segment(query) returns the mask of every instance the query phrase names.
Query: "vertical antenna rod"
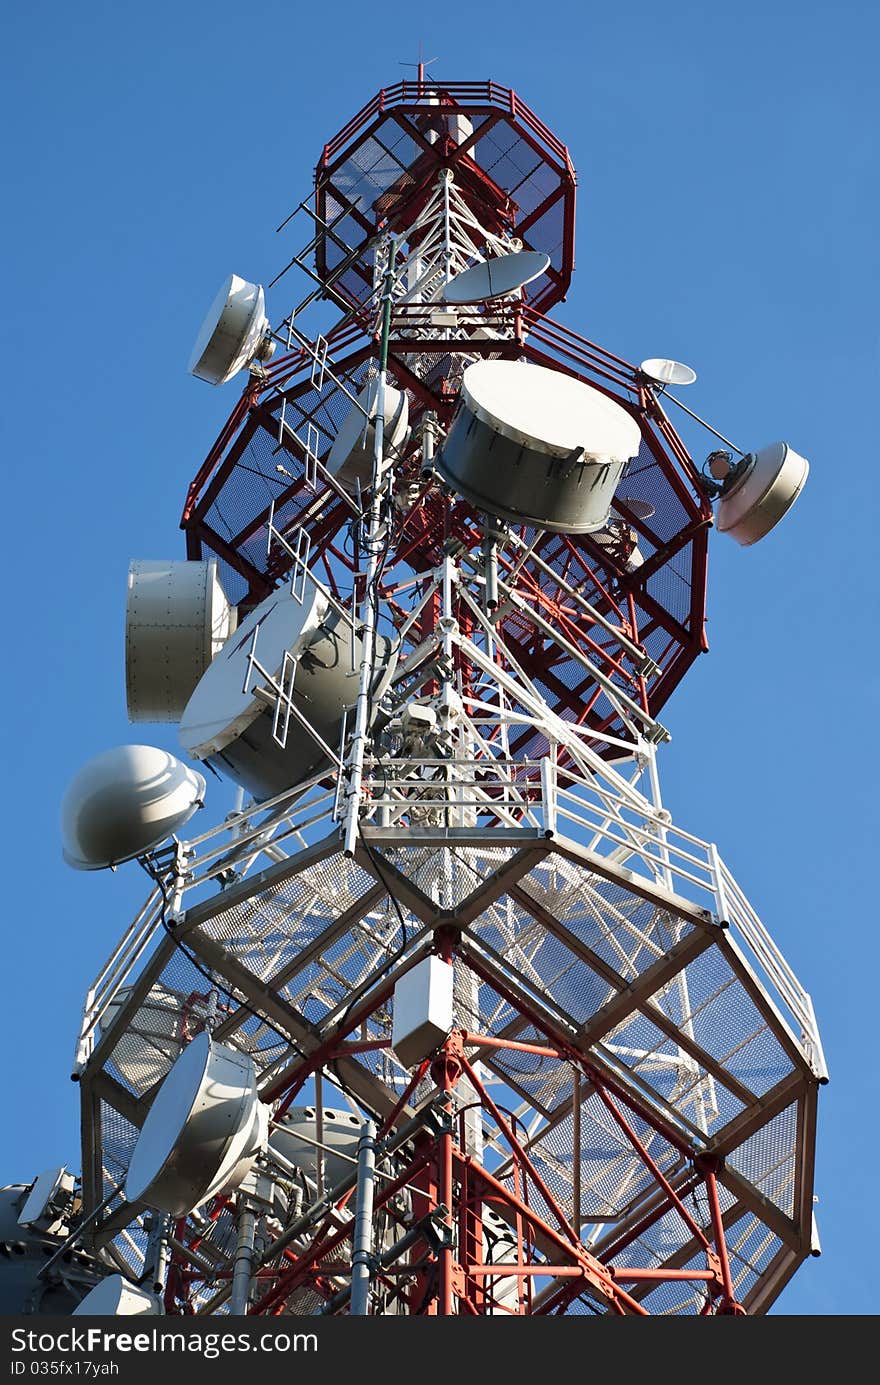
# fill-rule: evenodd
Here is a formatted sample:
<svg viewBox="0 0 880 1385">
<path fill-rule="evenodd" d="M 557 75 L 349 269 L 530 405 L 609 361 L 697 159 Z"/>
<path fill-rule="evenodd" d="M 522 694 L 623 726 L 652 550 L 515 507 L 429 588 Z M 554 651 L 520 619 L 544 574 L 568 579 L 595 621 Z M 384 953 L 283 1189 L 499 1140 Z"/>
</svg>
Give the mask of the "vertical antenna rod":
<svg viewBox="0 0 880 1385">
<path fill-rule="evenodd" d="M 375 641 L 377 610 L 374 588 L 379 573 L 379 553 L 383 495 L 380 489 L 383 474 L 384 424 L 388 353 L 397 240 L 389 234 L 387 242 L 387 256 L 382 297 L 382 319 L 380 343 L 380 365 L 377 390 L 371 494 L 366 545 L 368 557 L 363 603 L 362 649 L 354 731 L 349 764 L 349 777 L 344 836 L 344 851 L 350 857 L 355 849 L 363 775 L 363 764 L 374 676 Z"/>
</svg>

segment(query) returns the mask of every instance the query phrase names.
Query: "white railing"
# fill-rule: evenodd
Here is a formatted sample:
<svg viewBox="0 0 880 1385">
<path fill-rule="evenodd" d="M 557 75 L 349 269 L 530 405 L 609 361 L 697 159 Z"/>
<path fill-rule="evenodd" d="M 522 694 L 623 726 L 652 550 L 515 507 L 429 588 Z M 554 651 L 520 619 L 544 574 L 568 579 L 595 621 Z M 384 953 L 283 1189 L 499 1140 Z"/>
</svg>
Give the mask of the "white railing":
<svg viewBox="0 0 880 1385">
<path fill-rule="evenodd" d="M 325 834 L 336 790 L 321 788 L 318 777 L 276 798 L 230 815 L 225 822 L 178 846 L 177 859 L 170 868 L 156 861 L 157 871 L 163 876 L 166 899 L 161 888 L 155 887 L 86 993 L 72 1074 L 80 1075 L 94 1050 L 102 1021 L 113 1001 L 129 981 L 162 926 L 163 909 L 173 916 L 180 910 L 184 896 L 212 881 L 222 884 L 283 860 L 307 846 L 314 837 Z"/>
<path fill-rule="evenodd" d="M 362 821 L 379 829 L 436 832 L 439 845 L 449 830 L 526 829 L 544 837 L 559 834 L 648 885 L 665 889 L 708 911 L 728 927 L 748 962 L 795 1022 L 805 1054 L 820 1078 L 827 1075 L 812 1003 L 713 845 L 673 825 L 668 816 L 613 771 L 606 782 L 557 769 L 553 753 L 540 760 L 367 759 L 362 792 Z M 178 847 L 176 863 L 163 869 L 172 913 L 180 911 L 185 894 L 212 882 L 224 885 L 266 865 L 284 860 L 327 834 L 334 824 L 335 788 L 323 788 L 317 778 L 295 790 L 231 816 L 225 823 Z M 80 1073 L 92 1052 L 102 1015 L 136 968 L 160 926 L 164 899 L 155 888 L 87 993 L 74 1071 Z"/>
<path fill-rule="evenodd" d="M 411 761 L 374 761 L 367 783 L 369 819 L 382 825 L 421 825 L 418 818 L 428 810 L 439 818 L 438 831 L 454 826 L 479 828 L 480 822 L 493 818 L 499 827 L 529 827 L 568 835 L 591 852 L 706 909 L 727 926 L 798 1025 L 802 1045 L 818 1076 L 828 1076 L 811 999 L 799 982 L 718 853 L 717 847 L 673 825 L 664 810 L 657 810 L 635 790 L 624 794 L 597 779 L 589 780 L 568 770 L 558 772 L 551 754 L 540 761 L 422 761 L 416 768 Z M 445 778 L 427 777 L 440 773 L 442 765 Z"/>
</svg>

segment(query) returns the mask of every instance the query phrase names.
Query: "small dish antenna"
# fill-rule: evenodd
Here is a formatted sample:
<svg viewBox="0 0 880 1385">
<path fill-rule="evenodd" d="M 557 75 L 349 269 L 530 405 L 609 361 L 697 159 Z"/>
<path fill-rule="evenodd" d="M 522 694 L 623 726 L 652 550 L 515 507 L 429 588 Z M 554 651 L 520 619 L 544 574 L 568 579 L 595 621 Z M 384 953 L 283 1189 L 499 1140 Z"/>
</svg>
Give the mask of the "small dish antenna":
<svg viewBox="0 0 880 1385">
<path fill-rule="evenodd" d="M 199 1033 L 184 1050 L 163 1081 L 145 1119 L 133 1151 L 125 1183 L 125 1196 L 130 1203 L 142 1203 L 177 1217 L 186 1216 L 213 1196 L 238 1188 L 267 1144 L 268 1110 L 259 1098 L 253 1059 L 236 1048 L 214 1041 L 206 1030 Z"/>
<path fill-rule="evenodd" d="M 72 1175 L 68 1173 L 65 1165 L 38 1174 L 18 1217 L 19 1226 L 47 1231 L 51 1234 L 59 1234 L 64 1214 L 73 1204 L 75 1183 Z"/>
<path fill-rule="evenodd" d="M 472 266 L 452 278 L 445 286 L 441 297 L 448 303 L 462 305 L 477 303 L 505 296 L 514 293 L 544 273 L 550 264 L 550 256 L 538 251 L 523 250 L 496 257 Z"/>
<path fill-rule="evenodd" d="M 378 379 L 373 378 L 364 388 L 342 422 L 327 458 L 327 469 L 347 491 L 356 492 L 358 483 L 363 491 L 368 488 L 371 480 L 375 442 L 375 423 L 378 413 Z M 384 427 L 383 438 L 386 450 L 397 451 L 404 445 L 408 434 L 409 405 L 406 393 L 386 384 L 384 396 Z"/>
<path fill-rule="evenodd" d="M 268 359 L 274 350 L 274 344 L 268 336 L 269 324 L 266 317 L 263 286 L 248 282 L 233 273 L 224 281 L 201 326 L 189 363 L 189 373 L 213 385 L 223 384 L 256 358 Z"/>
<path fill-rule="evenodd" d="M 162 749 L 143 745 L 114 747 L 91 760 L 77 773 L 64 796 L 61 809 L 61 829 L 64 861 L 78 870 L 94 870 L 110 867 L 143 855 L 182 827 L 202 804 L 205 792 L 205 778 Z"/>
<path fill-rule="evenodd" d="M 620 503 L 629 513 L 633 518 L 644 520 L 651 518 L 655 513 L 655 507 L 648 502 L 637 498 L 622 495 L 619 499 Z"/>
<path fill-rule="evenodd" d="M 651 358 L 642 362 L 639 368 L 641 373 L 656 383 L 664 386 L 673 385 L 681 387 L 693 384 L 697 378 L 696 372 L 686 364 L 665 358 Z"/>
</svg>

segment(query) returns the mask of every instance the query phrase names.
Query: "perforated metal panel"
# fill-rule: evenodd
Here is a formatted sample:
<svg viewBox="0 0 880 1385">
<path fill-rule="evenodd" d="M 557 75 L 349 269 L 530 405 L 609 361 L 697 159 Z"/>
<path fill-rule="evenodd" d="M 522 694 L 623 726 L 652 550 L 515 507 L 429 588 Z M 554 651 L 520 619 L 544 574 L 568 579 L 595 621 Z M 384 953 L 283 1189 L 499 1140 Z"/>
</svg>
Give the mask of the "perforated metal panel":
<svg viewBox="0 0 880 1385">
<path fill-rule="evenodd" d="M 780 1209 L 794 1247 L 812 1213 L 804 1105 L 816 1081 L 793 1031 L 784 1026 L 710 917 L 641 876 L 637 885 L 609 876 L 608 864 L 561 840 L 495 831 L 491 840 L 448 842 L 440 834 L 373 829 L 352 861 L 331 841 L 202 898 L 177 930 L 182 944 L 216 980 L 219 1036 L 253 1054 L 265 1084 L 358 1016 L 356 1049 L 337 1070 L 378 1118 L 397 1104 L 410 1075 L 390 1049 L 394 975 L 424 951 L 439 928 L 461 933 L 455 999 L 457 1025 L 474 1035 L 471 1052 L 494 1100 L 520 1132 L 529 1157 L 564 1218 L 571 1220 L 578 1183 L 581 1226 L 598 1252 L 641 1221 L 657 1184 L 629 1136 L 582 1071 L 575 1121 L 575 1067 L 564 1055 L 479 1045 L 479 1034 L 541 1048 L 552 1034 L 629 1095 L 621 1109 L 630 1130 L 673 1185 L 689 1177 L 690 1162 L 662 1131 L 667 1121 L 692 1150 L 725 1157 L 731 1178 L 719 1184 L 723 1213 L 735 1208 L 741 1187 L 754 1189 L 756 1205 L 737 1219 L 742 1293 L 761 1299 L 762 1275 L 782 1245 L 777 1228 L 760 1217 L 760 1194 Z M 96 1136 L 107 1180 L 123 1175 L 149 1093 L 130 1080 L 150 1034 L 130 1023 L 82 1076 L 86 1086 L 105 1073 L 136 1100 L 124 1116 L 105 1092 Z M 204 974 L 165 937 L 154 981 L 131 1002 L 141 1017 L 160 1003 L 167 1018 L 175 996 L 177 1035 L 164 1035 L 156 1063 L 170 1065 L 173 1048 L 200 1025 L 211 986 Z M 620 1264 L 679 1265 L 692 1235 L 679 1214 L 669 1209 L 635 1237 Z M 479 1140 L 488 1167 L 510 1188 L 513 1175 L 504 1131 L 486 1108 L 468 1138 Z M 698 1285 L 662 1285 L 640 1294 L 653 1312 L 697 1313 L 705 1297 Z M 556 1213 L 536 1185 L 529 1194 L 534 1211 L 552 1224 Z M 429 1071 L 411 1096 L 416 1106 L 436 1091 Z M 694 1216 L 708 1226 L 708 1210 L 692 1194 Z M 775 1092 L 790 1092 L 781 1108 Z"/>
</svg>

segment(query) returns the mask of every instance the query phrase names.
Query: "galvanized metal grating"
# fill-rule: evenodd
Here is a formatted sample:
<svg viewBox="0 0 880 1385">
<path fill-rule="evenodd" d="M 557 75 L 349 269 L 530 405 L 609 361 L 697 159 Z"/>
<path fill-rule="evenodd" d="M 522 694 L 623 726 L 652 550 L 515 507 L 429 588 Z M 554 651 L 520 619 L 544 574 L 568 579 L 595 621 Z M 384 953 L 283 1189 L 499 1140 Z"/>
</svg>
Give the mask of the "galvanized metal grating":
<svg viewBox="0 0 880 1385">
<path fill-rule="evenodd" d="M 308 1006 L 310 1020 L 318 1024 L 332 1011 L 351 998 L 357 989 L 368 982 L 401 954 L 403 939 L 396 911 L 391 917 L 386 910 L 375 933 L 371 932 L 369 918 L 337 938 L 329 937 L 327 946 L 280 989 L 280 993 L 293 1007 L 305 1014 Z M 409 940 L 413 939 L 423 926 L 407 911 L 402 909 Z"/>
<path fill-rule="evenodd" d="M 469 926 L 469 931 L 495 951 L 509 969 L 534 989 L 559 1012 L 568 1016 L 575 1027 L 589 1017 L 615 993 L 613 988 L 582 961 L 516 901 L 504 898 L 485 911 Z"/>
<path fill-rule="evenodd" d="M 743 1297 L 767 1269 L 780 1247 L 782 1241 L 760 1219 L 752 1215 L 746 1215 L 726 1229 L 726 1245 L 734 1277 L 738 1282 L 740 1275 L 751 1276 L 751 1281 L 743 1293 Z"/>
<path fill-rule="evenodd" d="M 126 1173 L 140 1129 L 133 1124 L 104 1099 L 100 1101 L 100 1124 L 102 1159 L 103 1195 L 105 1196 L 121 1182 Z M 119 1205 L 120 1199 L 111 1205 Z"/>
<path fill-rule="evenodd" d="M 769 1025 L 719 949 L 713 947 L 684 967 L 684 975 L 690 1004 L 689 1015 L 683 1016 L 699 1045 L 758 1096 L 763 1095 L 794 1069 L 792 1061 L 770 1029 Z"/>
<path fill-rule="evenodd" d="M 725 1237 L 735 1297 L 740 1303 L 748 1297 L 781 1247 L 782 1241 L 762 1222 L 752 1215 L 746 1215 L 727 1226 Z M 706 1300 L 706 1289 L 698 1283 L 664 1283 L 657 1286 L 642 1297 L 642 1301 L 652 1314 L 683 1315 L 699 1313 Z M 699 1270 L 705 1268 L 705 1255 L 696 1252 L 681 1268 Z"/>
<path fill-rule="evenodd" d="M 667 909 L 644 899 L 584 868 L 577 872 L 576 878 L 554 898 L 542 886 L 540 877 L 534 870 L 521 879 L 521 887 L 571 931 L 575 938 L 593 951 L 599 958 L 629 982 L 663 956 L 683 936 L 691 931 L 692 925 L 669 914 Z"/>
<path fill-rule="evenodd" d="M 699 1128 L 707 1132 L 723 1126 L 745 1108 L 743 1102 L 727 1089 L 719 1078 L 712 1076 L 687 1049 L 666 1035 L 641 1013 L 635 1012 L 601 1040 L 601 1051 L 613 1055 L 614 1059 L 638 1075 L 661 1098 Z M 686 1026 L 681 1038 L 688 1038 Z"/>
<path fill-rule="evenodd" d="M 707 1302 L 708 1290 L 705 1283 L 684 1281 L 680 1282 L 665 1281 L 645 1293 L 636 1291 L 635 1295 L 653 1316 L 687 1316 L 698 1315 Z M 679 1268 L 700 1271 L 706 1268 L 705 1256 L 699 1252 Z"/>
<path fill-rule="evenodd" d="M 253 954 L 255 966 L 262 952 L 273 957 L 282 945 L 298 951 L 313 941 L 334 921 L 367 893 L 374 884 L 372 877 L 340 854 L 241 898 L 237 898 L 226 908 L 219 907 L 199 928 L 208 936 L 235 950 L 240 959 Z"/>
<path fill-rule="evenodd" d="M 161 1081 L 176 1059 L 182 1047 L 203 1025 L 211 982 L 179 951 L 174 951 L 160 976 L 136 1006 L 133 1025 L 120 1028 L 123 1005 L 116 1011 L 112 1023 L 105 1026 L 112 1037 L 118 1031 L 118 1037 L 104 1063 L 105 1069 L 134 1095 L 139 1096 Z M 116 999 L 124 1004 L 131 992 L 127 986 L 118 993 Z"/>
<path fill-rule="evenodd" d="M 521 211 L 527 213 L 533 210 L 549 195 L 558 180 L 541 155 L 525 142 L 515 128 L 506 122 L 497 122 L 472 145 L 477 163 L 491 176 L 493 181 L 513 197 Z M 529 184 L 533 180 L 535 184 L 529 197 Z M 537 176 L 543 170 L 543 179 L 539 181 Z"/>
<path fill-rule="evenodd" d="M 486 1053 L 482 1060 L 486 1067 L 506 1081 L 521 1095 L 525 1097 L 533 1109 L 542 1113 L 548 1120 L 571 1090 L 571 1073 L 568 1066 L 551 1059 L 496 1048 Z M 517 1034 L 517 1038 L 528 1040 L 526 1036 Z"/>
<path fill-rule="evenodd" d="M 649 1187 L 651 1182 L 642 1163 L 599 1102 L 586 1100 L 581 1107 L 580 1177 L 581 1193 L 580 1211 L 582 1223 L 616 1218 L 632 1199 Z M 569 1218 L 573 1218 L 573 1115 L 569 1112 L 561 1123 L 537 1137 L 530 1147 L 530 1153 L 554 1193 L 562 1203 Z"/>
<path fill-rule="evenodd" d="M 479 889 L 481 885 L 515 856 L 522 844 L 488 847 L 454 846 L 447 843 L 436 847 L 414 847 L 383 844 L 377 851 L 439 909 L 451 910 L 457 908 Z"/>
<path fill-rule="evenodd" d="M 795 1100 L 746 1141 L 727 1154 L 727 1162 L 766 1196 L 788 1216 L 794 1217 L 798 1111 L 799 1103 Z"/>
<path fill-rule="evenodd" d="M 376 217 L 379 194 L 386 192 L 398 181 L 418 155 L 420 147 L 404 133 L 397 121 L 392 118 L 380 123 L 373 133 L 352 149 L 348 157 L 332 171 L 332 183 L 348 202 L 369 220 Z"/>
<path fill-rule="evenodd" d="M 582 1218 L 584 1222 L 614 1219 L 622 1215 L 632 1203 L 655 1186 L 653 1177 L 601 1100 L 593 1092 L 581 1104 L 581 1158 Z M 626 1112 L 627 1119 L 657 1165 L 667 1177 L 672 1177 L 684 1164 L 679 1153 L 633 1113 Z M 571 1146 L 574 1136 L 573 1115 L 568 1111 L 565 1120 L 546 1133 L 539 1134 L 536 1143 L 547 1156 L 558 1161 L 566 1140 Z M 681 1225 L 679 1220 L 679 1245 Z"/>
</svg>

